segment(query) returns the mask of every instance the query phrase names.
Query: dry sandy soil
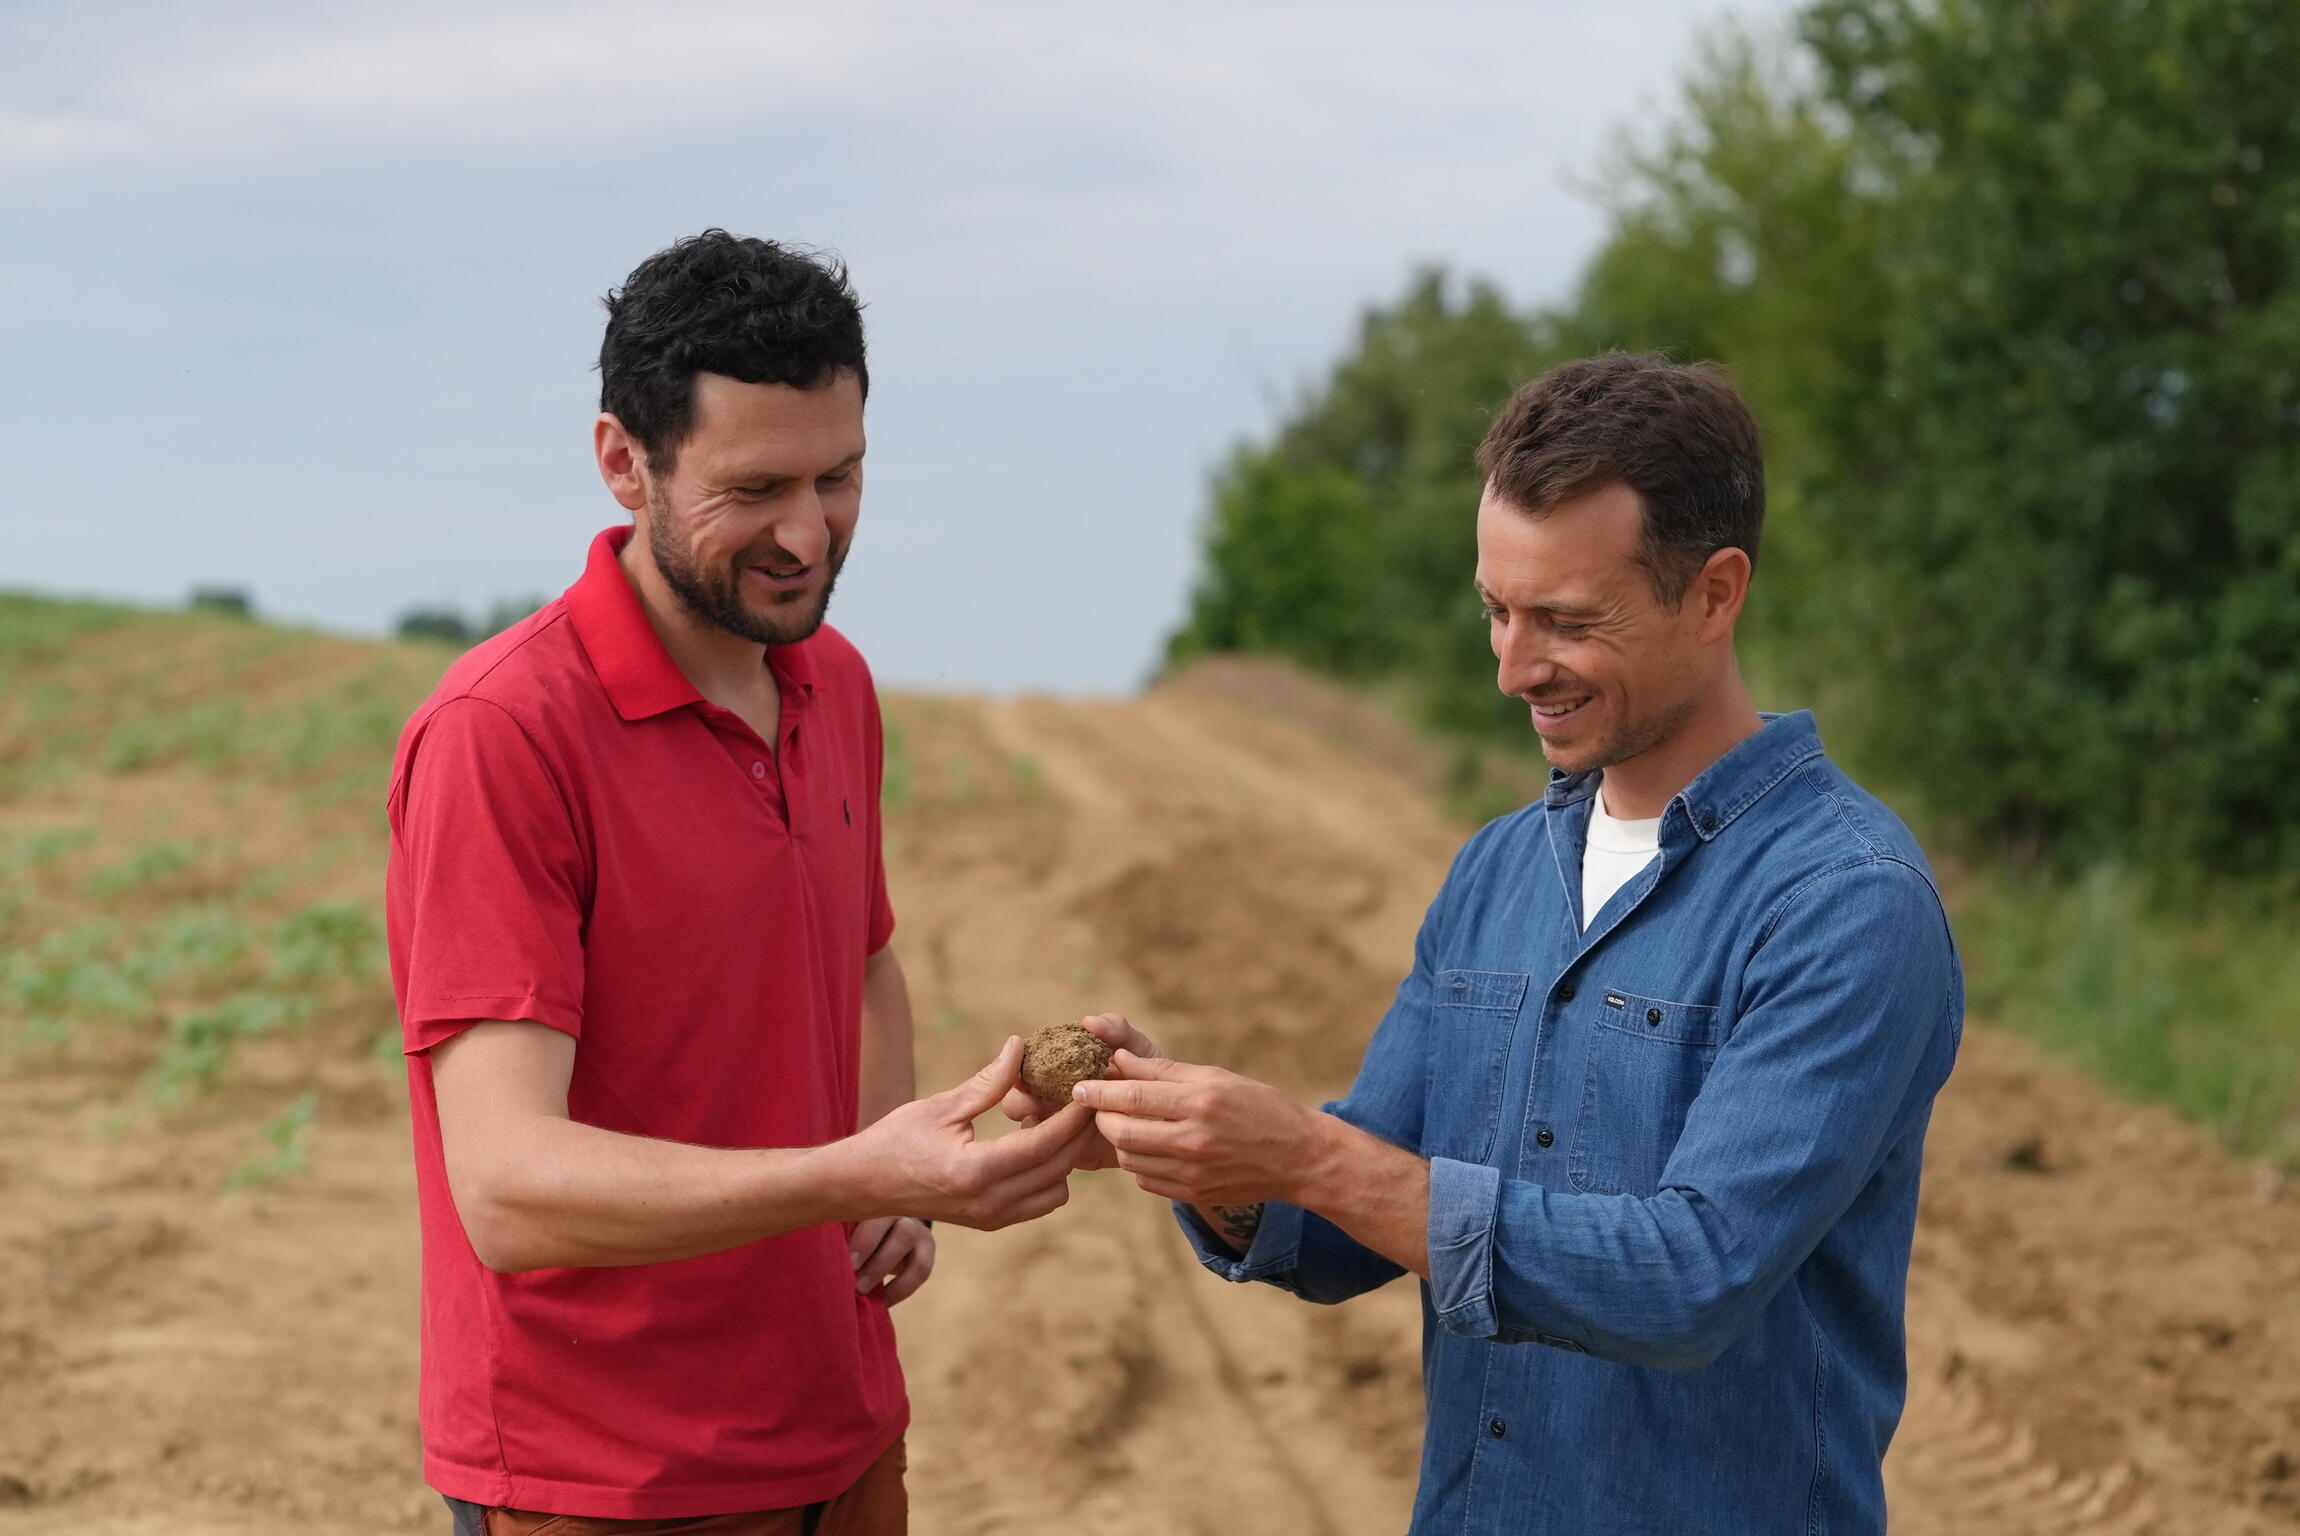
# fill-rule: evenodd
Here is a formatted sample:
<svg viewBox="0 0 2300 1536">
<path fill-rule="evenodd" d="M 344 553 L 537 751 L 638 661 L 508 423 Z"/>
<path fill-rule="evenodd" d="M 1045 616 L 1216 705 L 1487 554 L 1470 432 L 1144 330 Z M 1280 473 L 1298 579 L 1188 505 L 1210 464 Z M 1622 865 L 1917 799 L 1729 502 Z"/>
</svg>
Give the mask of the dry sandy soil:
<svg viewBox="0 0 2300 1536">
<path fill-rule="evenodd" d="M 309 1175 L 226 1200 L 218 1178 L 246 1153 L 246 1118 L 228 1099 L 162 1124 L 97 1135 L 122 1085 L 83 1068 L 12 1065 L 0 1087 L 0 1536 L 445 1530 L 414 1472 L 414 1227 L 400 1095 L 389 1066 L 351 1055 L 330 1065 Z M 922 1081 L 939 1086 L 977 1065 L 1002 1036 L 1100 1007 L 1127 1009 L 1175 1053 L 1247 1070 L 1315 1098 L 1344 1085 L 1461 831 L 1430 812 L 1395 751 L 1353 752 L 1332 739 L 1348 717 L 1236 688 L 1198 686 L 1108 704 L 896 700 L 912 778 L 889 839 L 905 955 L 918 994 Z M 1966 1536 L 2102 1532 L 2219 1536 L 2300 1530 L 2300 1196 L 2161 1113 L 2122 1104 L 2006 1037 L 1976 1026 L 1936 1118 L 1911 1296 L 1913 1398 L 1888 1468 L 1896 1532 Z M 1336 1310 L 1217 1282 L 1193 1267 L 1159 1204 L 1110 1172 L 1077 1178 L 1072 1205 L 1040 1224 L 991 1236 L 948 1230 L 938 1279 L 897 1314 L 915 1402 L 912 1482 L 920 1532 L 1301 1533 L 1392 1536 L 1406 1525 L 1419 1431 L 1415 1293 L 1400 1285 Z"/>
</svg>

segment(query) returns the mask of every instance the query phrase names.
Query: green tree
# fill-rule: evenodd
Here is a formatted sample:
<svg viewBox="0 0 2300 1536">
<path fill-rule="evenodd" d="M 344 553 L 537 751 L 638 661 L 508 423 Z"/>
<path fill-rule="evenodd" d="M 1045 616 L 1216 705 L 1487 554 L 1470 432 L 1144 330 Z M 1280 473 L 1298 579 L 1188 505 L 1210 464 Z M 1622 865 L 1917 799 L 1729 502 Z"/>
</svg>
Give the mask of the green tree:
<svg viewBox="0 0 2300 1536">
<path fill-rule="evenodd" d="M 1175 662 L 1207 650 L 1267 650 L 1349 678 L 1412 680 L 1434 723 L 1475 732 L 1510 711 L 1490 685 L 1491 663 L 1470 585 L 1478 482 L 1471 456 L 1489 418 L 1518 382 L 1558 355 L 1538 324 L 1512 311 L 1491 284 L 1454 282 L 1438 269 L 1417 273 L 1402 300 L 1363 315 L 1355 349 L 1267 444 L 1242 446 L 1218 477 L 1205 539 L 1206 561 L 1187 620 L 1168 646 Z"/>
<path fill-rule="evenodd" d="M 1705 51 L 1674 120 L 1617 152 L 1603 193 L 1613 229 L 1568 305 L 1520 316 L 1490 288 L 1421 274 L 1400 303 L 1366 316 L 1357 348 L 1266 444 L 1243 447 L 1220 480 L 1204 582 L 1174 655 L 1217 646 L 1275 649 L 1350 676 L 1411 679 L 1432 720 L 1473 737 L 1522 740 L 1522 720 L 1491 692 L 1481 630 L 1460 594 L 1471 562 L 1472 445 L 1511 385 L 1553 359 L 1621 345 L 1724 360 L 1759 414 L 1771 467 L 1768 529 L 1746 634 L 1761 671 L 1787 695 L 1824 704 L 1832 741 L 1866 773 L 1916 795 L 1933 820 L 2076 858 L 2114 850 L 2272 868 L 2300 854 L 2300 804 L 2286 789 L 2300 734 L 2300 95 L 2300 8 L 2273 0 L 1816 0 L 1779 49 L 1724 33 Z"/>
<path fill-rule="evenodd" d="M 1872 674 L 1862 729 L 1877 751 L 1945 783 L 1987 824 L 2076 851 L 2127 843 L 2271 866 L 2300 851 L 2300 813 L 2288 789 L 2300 722 L 2300 516 L 2300 107 L 2300 11 L 2284 0 L 1947 0 L 1921 9 L 1898 0 L 1823 0 L 1801 22 L 1821 97 L 1844 116 L 1865 178 L 1884 188 L 1883 352 L 1868 404 L 1831 442 L 1823 541 L 1857 579 Z"/>
</svg>

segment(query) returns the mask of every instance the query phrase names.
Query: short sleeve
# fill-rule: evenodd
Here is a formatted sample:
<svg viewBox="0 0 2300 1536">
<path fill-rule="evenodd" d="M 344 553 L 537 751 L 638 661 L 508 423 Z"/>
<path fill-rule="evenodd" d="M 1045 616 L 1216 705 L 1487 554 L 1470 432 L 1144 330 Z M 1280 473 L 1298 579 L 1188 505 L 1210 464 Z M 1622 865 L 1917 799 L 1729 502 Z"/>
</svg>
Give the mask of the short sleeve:
<svg viewBox="0 0 2300 1536">
<path fill-rule="evenodd" d="M 507 711 L 488 701 L 466 698 L 446 702 L 422 726 L 405 752 L 390 804 L 393 832 L 386 904 L 398 974 L 404 1051 L 424 1052 L 475 1020 L 535 1021 L 580 1037 L 583 999 L 583 930 L 588 863 L 562 788 L 530 737 Z"/>
</svg>

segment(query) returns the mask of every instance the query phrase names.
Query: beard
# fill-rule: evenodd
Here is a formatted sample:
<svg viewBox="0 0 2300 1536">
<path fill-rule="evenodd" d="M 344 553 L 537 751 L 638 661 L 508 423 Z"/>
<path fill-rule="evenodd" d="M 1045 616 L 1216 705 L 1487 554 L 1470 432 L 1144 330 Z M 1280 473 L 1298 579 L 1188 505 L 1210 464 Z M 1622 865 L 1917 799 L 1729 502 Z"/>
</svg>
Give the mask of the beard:
<svg viewBox="0 0 2300 1536">
<path fill-rule="evenodd" d="M 723 565 L 706 565 L 696 562 L 673 537 L 669 508 L 651 501 L 648 536 L 653 561 L 669 589 L 695 617 L 745 640 L 767 646 L 791 645 L 808 639 L 820 629 L 848 547 L 844 542 L 833 542 L 826 552 L 822 582 L 815 591 L 763 607 L 754 606 L 742 597 L 742 574 L 748 566 L 793 566 L 801 564 L 773 542 L 743 550 Z"/>
<path fill-rule="evenodd" d="M 1555 767 L 1570 773 L 1589 773 L 1628 762 L 1662 746 L 1679 733 L 1698 708 L 1699 700 L 1689 697 L 1636 717 L 1618 721 L 1610 730 L 1588 743 L 1553 747 L 1545 737 L 1540 740 L 1544 756 Z M 1595 692 L 1577 678 L 1571 687 L 1551 686 L 1525 701 L 1530 705 Z"/>
</svg>

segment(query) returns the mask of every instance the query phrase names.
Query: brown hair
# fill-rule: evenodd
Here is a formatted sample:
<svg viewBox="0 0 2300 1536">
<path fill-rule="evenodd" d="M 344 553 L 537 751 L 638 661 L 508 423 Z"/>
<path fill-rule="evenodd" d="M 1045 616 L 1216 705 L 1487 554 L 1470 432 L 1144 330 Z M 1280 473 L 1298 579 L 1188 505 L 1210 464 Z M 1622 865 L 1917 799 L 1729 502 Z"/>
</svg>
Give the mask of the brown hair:
<svg viewBox="0 0 2300 1536">
<path fill-rule="evenodd" d="M 1738 547 L 1756 563 L 1764 509 L 1763 461 L 1758 429 L 1746 406 L 1715 363 L 1679 364 L 1658 353 L 1615 352 L 1563 363 L 1520 387 L 1493 421 L 1475 458 L 1495 497 L 1531 516 L 1616 482 L 1626 482 L 1642 499 L 1645 532 L 1639 557 L 1659 598 L 1673 609 L 1712 553 Z"/>
</svg>

